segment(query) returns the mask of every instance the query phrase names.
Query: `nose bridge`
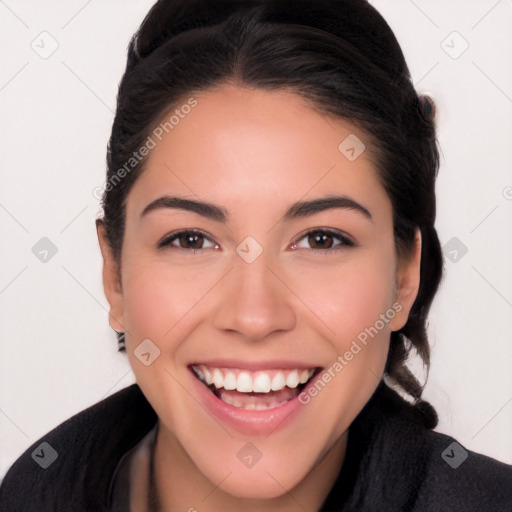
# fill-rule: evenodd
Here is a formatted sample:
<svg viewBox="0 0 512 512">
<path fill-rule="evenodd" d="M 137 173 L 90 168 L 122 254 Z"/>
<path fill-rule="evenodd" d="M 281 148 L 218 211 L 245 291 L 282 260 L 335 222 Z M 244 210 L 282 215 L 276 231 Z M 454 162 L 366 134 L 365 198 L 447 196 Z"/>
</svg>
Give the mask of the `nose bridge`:
<svg viewBox="0 0 512 512">
<path fill-rule="evenodd" d="M 233 268 L 228 277 L 228 285 L 224 287 L 215 312 L 214 323 L 215 327 L 222 330 L 238 331 L 245 338 L 257 341 L 266 337 L 275 331 L 293 329 L 296 321 L 295 314 L 290 297 L 290 292 L 273 273 L 277 271 L 268 269 L 273 267 L 270 252 L 257 248 L 253 240 L 244 240 L 237 248 L 236 252 L 233 256 Z"/>
</svg>

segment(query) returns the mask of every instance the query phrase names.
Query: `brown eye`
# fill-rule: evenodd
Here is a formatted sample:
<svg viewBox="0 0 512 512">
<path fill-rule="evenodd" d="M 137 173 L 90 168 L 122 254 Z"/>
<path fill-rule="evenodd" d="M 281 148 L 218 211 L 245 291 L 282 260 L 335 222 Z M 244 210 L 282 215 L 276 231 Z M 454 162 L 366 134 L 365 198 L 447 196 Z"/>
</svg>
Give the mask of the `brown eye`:
<svg viewBox="0 0 512 512">
<path fill-rule="evenodd" d="M 331 234 L 327 234 L 323 232 L 318 231 L 316 232 L 311 232 L 308 236 L 308 241 L 313 249 L 327 249 L 333 246 L 333 239 L 334 238 Z"/>
<path fill-rule="evenodd" d="M 292 245 L 293 249 L 310 249 L 316 252 L 323 252 L 325 253 L 337 251 L 337 250 L 355 246 L 355 243 L 341 232 L 324 229 L 315 229 L 304 234 L 297 242 Z M 306 240 L 307 246 L 300 245 L 302 240 Z"/>
<path fill-rule="evenodd" d="M 209 248 L 218 248 L 218 245 L 213 243 L 210 238 L 200 231 L 190 230 L 185 230 L 174 233 L 160 242 L 158 246 L 160 248 L 168 247 L 173 249 L 192 250 L 193 252 Z M 208 241 L 212 245 L 209 247 L 204 247 L 204 243 Z"/>
<path fill-rule="evenodd" d="M 189 233 L 184 233 L 180 234 L 177 238 L 182 248 L 186 248 L 201 249 L 202 244 L 204 240 L 203 236 L 199 234 Z"/>
</svg>

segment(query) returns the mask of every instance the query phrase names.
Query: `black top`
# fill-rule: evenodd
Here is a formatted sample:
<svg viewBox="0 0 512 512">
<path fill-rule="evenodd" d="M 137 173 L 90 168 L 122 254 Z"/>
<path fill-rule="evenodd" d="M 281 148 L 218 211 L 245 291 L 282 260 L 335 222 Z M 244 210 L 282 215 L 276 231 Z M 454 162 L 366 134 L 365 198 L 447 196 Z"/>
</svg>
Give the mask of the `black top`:
<svg viewBox="0 0 512 512">
<path fill-rule="evenodd" d="M 424 426 L 421 414 L 382 381 L 372 397 L 350 426 L 346 455 L 339 475 L 320 512 L 341 511 L 415 511 L 512 511 L 512 466 L 466 449 L 451 437 L 428 429 Z M 37 441 L 18 458 L 8 471 L 0 487 L 0 511 L 5 512 L 128 512 L 129 479 L 126 467 L 134 448 L 155 431 L 157 416 L 136 383 L 82 411 L 61 424 Z"/>
</svg>

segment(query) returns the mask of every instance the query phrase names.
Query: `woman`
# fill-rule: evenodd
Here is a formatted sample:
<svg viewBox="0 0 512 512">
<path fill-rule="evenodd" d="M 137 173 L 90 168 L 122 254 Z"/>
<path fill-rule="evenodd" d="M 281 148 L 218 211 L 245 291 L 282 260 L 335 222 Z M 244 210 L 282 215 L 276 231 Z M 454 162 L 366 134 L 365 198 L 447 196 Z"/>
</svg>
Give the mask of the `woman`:
<svg viewBox="0 0 512 512">
<path fill-rule="evenodd" d="M 10 469 L 0 489 L 1 510 L 263 511 L 322 510 L 512 510 L 512 467 L 466 449 L 450 437 L 431 430 L 438 424 L 435 409 L 421 398 L 422 387 L 404 363 L 413 346 L 428 367 L 430 357 L 425 322 L 442 274 L 442 257 L 435 226 L 435 185 L 438 163 L 433 102 L 415 92 L 399 45 L 384 19 L 365 0 L 224 1 L 158 1 L 131 41 L 108 152 L 108 172 L 103 200 L 104 216 L 96 222 L 103 261 L 103 284 L 110 307 L 110 324 L 119 334 L 120 349 L 126 351 L 137 382 L 68 420 L 34 444 Z"/>
</svg>

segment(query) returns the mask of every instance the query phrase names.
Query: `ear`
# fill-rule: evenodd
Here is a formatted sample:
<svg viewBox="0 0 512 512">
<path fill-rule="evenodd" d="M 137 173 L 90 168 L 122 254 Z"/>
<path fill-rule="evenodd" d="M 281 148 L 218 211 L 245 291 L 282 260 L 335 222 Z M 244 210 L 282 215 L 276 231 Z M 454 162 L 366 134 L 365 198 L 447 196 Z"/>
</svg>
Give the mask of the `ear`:
<svg viewBox="0 0 512 512">
<path fill-rule="evenodd" d="M 103 260 L 102 281 L 105 295 L 110 306 L 109 317 L 109 323 L 112 328 L 119 332 L 125 332 L 123 316 L 123 298 L 119 267 L 113 256 L 111 248 L 106 235 L 106 227 L 102 219 L 96 220 L 97 234 Z"/>
<path fill-rule="evenodd" d="M 394 309 L 398 312 L 390 322 L 391 331 L 397 331 L 404 327 L 408 320 L 409 314 L 418 293 L 420 282 L 421 254 L 422 241 L 420 228 L 417 228 L 415 237 L 414 246 L 411 254 L 407 259 L 398 262 L 396 274 L 396 283 L 397 287 L 396 292 L 395 301 L 399 306 Z"/>
</svg>

